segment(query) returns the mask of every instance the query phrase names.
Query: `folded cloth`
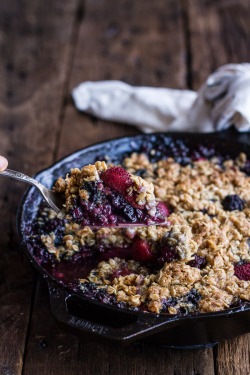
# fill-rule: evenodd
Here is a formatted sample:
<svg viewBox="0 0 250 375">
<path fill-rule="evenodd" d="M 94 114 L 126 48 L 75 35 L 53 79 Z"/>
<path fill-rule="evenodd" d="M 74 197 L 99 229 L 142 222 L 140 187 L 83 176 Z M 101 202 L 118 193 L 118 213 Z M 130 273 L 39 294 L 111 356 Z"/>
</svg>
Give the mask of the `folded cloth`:
<svg viewBox="0 0 250 375">
<path fill-rule="evenodd" d="M 77 108 L 101 119 L 124 123 L 137 126 L 141 130 L 148 133 L 154 131 L 172 131 L 205 132 L 221 131 L 233 125 L 241 132 L 250 131 L 250 62 L 240 64 L 228 64 L 221 67 L 208 77 L 197 93 L 190 90 L 180 90 L 165 88 L 141 87 L 134 87 L 123 82 L 115 81 L 85 82 L 76 87 L 72 92 L 72 97 Z"/>
</svg>

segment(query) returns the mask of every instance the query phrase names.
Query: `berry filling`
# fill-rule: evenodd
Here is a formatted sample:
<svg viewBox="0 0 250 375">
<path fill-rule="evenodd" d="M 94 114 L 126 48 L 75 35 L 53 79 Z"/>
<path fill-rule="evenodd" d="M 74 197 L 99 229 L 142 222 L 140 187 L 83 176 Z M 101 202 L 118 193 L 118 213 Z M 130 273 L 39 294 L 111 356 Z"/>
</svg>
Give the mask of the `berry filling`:
<svg viewBox="0 0 250 375">
<path fill-rule="evenodd" d="M 169 245 L 165 246 L 161 249 L 161 256 L 158 261 L 160 262 L 158 263 L 164 264 L 165 262 L 169 263 L 173 261 L 173 260 L 178 258 L 178 254 L 176 248 L 171 246 L 167 246 Z"/>
<path fill-rule="evenodd" d="M 148 242 L 144 240 L 138 238 L 132 243 L 131 248 L 131 252 L 132 258 L 136 261 L 143 263 L 153 262 L 155 258 L 155 255 L 152 251 Z"/>
<path fill-rule="evenodd" d="M 148 155 L 126 155 L 123 164 L 132 174 L 120 167 L 107 167 L 103 161 L 78 170 L 74 168 L 65 179 L 59 179 L 55 189 L 65 195 L 67 217 L 60 221 L 52 211 L 43 206 L 34 222 L 26 227 L 26 235 L 29 248 L 39 264 L 61 283 L 91 298 L 120 307 L 156 313 L 181 314 L 218 311 L 230 307 L 240 307 L 244 309 L 249 303 L 249 292 L 250 270 L 248 242 L 249 230 L 249 178 L 243 174 L 250 164 L 243 155 L 236 162 L 221 156 L 210 146 L 200 146 L 194 151 L 185 146 L 183 142 L 168 141 L 168 137 L 153 146 L 151 142 L 145 142 L 142 146 Z M 230 262 L 234 267 L 235 278 L 224 260 L 228 258 L 230 253 Z M 159 225 L 135 227 L 131 224 L 159 224 L 163 222 L 169 225 Z M 155 201 L 153 186 L 157 199 L 168 203 Z M 246 260 L 237 264 L 239 257 Z M 146 176 L 154 185 L 143 179 Z M 116 159 L 114 163 L 120 163 L 121 159 Z M 220 196 L 227 196 L 219 202 Z M 225 290 L 224 285 L 231 286 Z M 118 226 L 125 223 L 124 228 Z M 98 227 L 97 231 L 90 227 Z"/>
</svg>

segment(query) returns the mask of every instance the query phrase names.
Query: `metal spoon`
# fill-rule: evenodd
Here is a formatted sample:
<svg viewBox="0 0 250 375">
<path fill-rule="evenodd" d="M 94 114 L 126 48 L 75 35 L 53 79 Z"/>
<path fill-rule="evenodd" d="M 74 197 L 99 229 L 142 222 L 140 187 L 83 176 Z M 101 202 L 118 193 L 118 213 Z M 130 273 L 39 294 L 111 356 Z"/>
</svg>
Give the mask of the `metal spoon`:
<svg viewBox="0 0 250 375">
<path fill-rule="evenodd" d="M 20 181 L 28 183 L 38 188 L 45 200 L 48 204 L 57 214 L 59 218 L 64 218 L 66 214 L 64 207 L 65 201 L 62 196 L 58 193 L 52 190 L 50 190 L 36 180 L 24 174 L 7 168 L 9 162 L 4 157 L 0 156 L 0 175 L 6 176 Z M 157 225 L 157 223 L 144 224 L 146 223 L 119 223 L 115 224 L 106 225 L 105 227 L 109 228 L 116 227 L 123 228 L 144 227 L 148 226 Z M 97 230 L 103 228 L 104 226 L 95 226 L 87 225 L 92 229 Z M 171 224 L 167 221 L 164 222 L 159 224 L 160 226 L 165 225 Z"/>
<path fill-rule="evenodd" d="M 60 194 L 51 190 L 50 190 L 36 180 L 22 173 L 7 168 L 4 170 L 0 170 L 0 175 L 6 176 L 20 181 L 28 183 L 38 188 L 45 200 L 49 205 L 61 218 L 65 216 L 63 205 L 65 202 Z M 0 156 L 0 168 L 1 166 L 1 162 L 3 161 L 3 157 Z"/>
</svg>

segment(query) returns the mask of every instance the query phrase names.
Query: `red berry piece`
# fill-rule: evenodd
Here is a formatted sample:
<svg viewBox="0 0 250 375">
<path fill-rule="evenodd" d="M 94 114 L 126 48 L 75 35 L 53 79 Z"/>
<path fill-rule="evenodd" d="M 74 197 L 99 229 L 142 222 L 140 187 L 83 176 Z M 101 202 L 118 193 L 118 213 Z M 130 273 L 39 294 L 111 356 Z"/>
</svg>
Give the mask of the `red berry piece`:
<svg viewBox="0 0 250 375">
<path fill-rule="evenodd" d="M 132 257 L 135 260 L 142 263 L 146 263 L 154 260 L 155 257 L 151 250 L 150 246 L 148 242 L 139 238 L 135 240 L 131 247 Z"/>
<path fill-rule="evenodd" d="M 169 208 L 162 202 L 159 202 L 157 206 L 158 213 L 165 218 L 166 216 L 167 218 L 170 214 Z"/>
<path fill-rule="evenodd" d="M 124 194 L 129 187 L 133 184 L 133 182 L 129 173 L 124 169 L 120 167 L 114 167 L 110 168 L 103 172 L 102 171 L 101 177 L 104 183 L 110 187 L 112 189 L 114 189 L 123 194 Z"/>
<path fill-rule="evenodd" d="M 242 263 L 244 264 L 239 264 L 235 266 L 234 271 L 235 276 L 237 276 L 239 280 L 250 281 L 250 263 Z"/>
</svg>

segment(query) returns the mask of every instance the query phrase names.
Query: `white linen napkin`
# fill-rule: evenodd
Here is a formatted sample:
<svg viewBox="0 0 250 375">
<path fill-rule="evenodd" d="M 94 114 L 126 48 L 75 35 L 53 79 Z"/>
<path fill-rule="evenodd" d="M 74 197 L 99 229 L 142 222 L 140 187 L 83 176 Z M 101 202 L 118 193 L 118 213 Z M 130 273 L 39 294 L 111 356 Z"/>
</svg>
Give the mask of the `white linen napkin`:
<svg viewBox="0 0 250 375">
<path fill-rule="evenodd" d="M 230 64 L 221 67 L 208 77 L 197 93 L 190 90 L 180 90 L 165 88 L 141 87 L 134 87 L 123 82 L 115 81 L 85 82 L 73 89 L 72 96 L 75 104 L 78 109 L 102 119 L 134 125 L 144 132 L 161 131 L 213 132 L 223 130 L 233 125 L 241 132 L 250 131 L 250 63 Z"/>
</svg>

